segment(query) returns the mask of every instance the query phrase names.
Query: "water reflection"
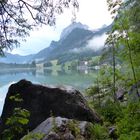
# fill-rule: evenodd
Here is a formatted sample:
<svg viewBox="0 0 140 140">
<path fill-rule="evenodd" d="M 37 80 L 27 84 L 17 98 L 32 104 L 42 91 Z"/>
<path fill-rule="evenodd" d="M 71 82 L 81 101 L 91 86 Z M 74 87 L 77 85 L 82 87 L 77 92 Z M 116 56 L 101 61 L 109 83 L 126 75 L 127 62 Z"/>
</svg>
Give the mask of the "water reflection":
<svg viewBox="0 0 140 140">
<path fill-rule="evenodd" d="M 94 81 L 96 73 L 96 71 L 86 70 L 62 70 L 60 71 L 48 69 L 40 69 L 42 70 L 36 69 L 12 69 L 10 70 L 6 70 L 0 71 L 0 87 L 1 87 L 10 83 L 13 81 L 18 81 L 22 79 L 32 80 L 30 81 L 34 82 L 41 83 L 56 84 L 54 85 L 61 84 L 66 84 L 71 85 L 75 87 L 76 84 L 77 86 L 77 83 L 80 83 L 78 89 L 82 88 L 81 84 L 88 82 L 90 86 Z"/>
<path fill-rule="evenodd" d="M 11 83 L 16 82 L 22 79 L 26 79 L 31 81 L 34 83 L 38 83 L 48 85 L 52 85 L 56 86 L 67 85 L 72 86 L 77 89 L 81 91 L 84 91 L 84 89 L 93 84 L 96 76 L 96 71 L 86 70 L 59 70 L 59 71 L 48 69 L 44 69 L 40 70 L 36 69 L 13 69 L 9 70 L 8 69 L 4 70 L 0 70 L 0 114 L 2 109 L 2 108 L 7 91 Z"/>
</svg>

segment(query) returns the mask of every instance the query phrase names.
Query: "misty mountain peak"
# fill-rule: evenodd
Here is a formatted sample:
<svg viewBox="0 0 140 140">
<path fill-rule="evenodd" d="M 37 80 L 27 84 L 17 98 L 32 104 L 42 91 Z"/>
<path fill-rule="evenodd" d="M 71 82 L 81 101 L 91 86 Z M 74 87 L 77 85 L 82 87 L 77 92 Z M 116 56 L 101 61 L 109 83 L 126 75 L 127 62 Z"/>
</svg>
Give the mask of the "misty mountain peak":
<svg viewBox="0 0 140 140">
<path fill-rule="evenodd" d="M 74 22 L 72 23 L 67 27 L 63 30 L 60 36 L 60 40 L 62 40 L 66 38 L 68 34 L 70 34 L 72 31 L 73 30 L 77 28 L 88 30 L 90 28 L 86 25 L 81 24 L 83 23 L 78 22 Z"/>
</svg>

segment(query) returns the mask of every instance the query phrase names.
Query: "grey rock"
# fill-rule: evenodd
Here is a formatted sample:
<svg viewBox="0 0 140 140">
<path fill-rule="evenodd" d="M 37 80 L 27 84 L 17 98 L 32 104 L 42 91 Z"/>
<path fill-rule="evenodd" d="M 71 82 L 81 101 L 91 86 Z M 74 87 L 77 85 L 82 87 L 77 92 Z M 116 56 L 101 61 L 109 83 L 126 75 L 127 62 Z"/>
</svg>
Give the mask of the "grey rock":
<svg viewBox="0 0 140 140">
<path fill-rule="evenodd" d="M 47 136 L 42 139 L 45 140 L 61 140 L 60 136 L 55 132 L 53 132 L 51 131 Z"/>
<path fill-rule="evenodd" d="M 118 138 L 117 137 L 116 132 L 116 127 L 115 126 L 111 126 L 110 128 L 109 126 L 109 136 L 114 139 Z"/>
<path fill-rule="evenodd" d="M 116 98 L 121 101 L 123 101 L 124 97 L 124 96 L 126 92 L 123 88 L 119 88 L 117 92 L 116 93 Z"/>
<path fill-rule="evenodd" d="M 75 140 L 75 137 L 70 133 L 72 132 L 68 132 L 64 134 L 63 139 L 66 140 Z"/>
<path fill-rule="evenodd" d="M 140 81 L 138 81 L 138 82 L 132 85 L 131 88 L 128 93 L 132 98 L 133 96 L 134 101 L 135 100 L 140 98 Z"/>
<path fill-rule="evenodd" d="M 51 117 L 49 118 L 44 121 L 39 125 L 31 132 L 36 133 L 42 133 L 48 135 L 53 128 L 55 127 L 59 128 L 63 126 L 65 126 L 65 125 L 68 121 L 68 119 L 66 118 L 57 117 L 55 118 Z"/>
<path fill-rule="evenodd" d="M 42 134 L 44 137 L 43 136 L 42 140 L 60 140 L 58 139 L 63 140 L 75 140 L 75 138 L 72 134 L 68 124 L 72 121 L 75 121 L 75 120 L 65 118 L 57 117 L 51 117 L 47 119 L 39 125 L 27 135 L 34 134 Z M 81 121 L 77 121 L 76 120 L 77 127 L 80 131 L 80 135 L 82 139 L 82 136 L 84 140 L 84 136 L 87 130 L 86 131 L 87 126 L 89 123 L 90 122 Z M 27 136 L 25 136 L 20 140 L 25 140 L 23 139 Z M 33 140 L 35 139 L 30 139 Z"/>
<path fill-rule="evenodd" d="M 82 135 L 84 135 L 87 127 L 89 124 L 88 122 L 84 121 L 83 121 L 79 123 L 79 128 L 81 132 Z"/>
</svg>

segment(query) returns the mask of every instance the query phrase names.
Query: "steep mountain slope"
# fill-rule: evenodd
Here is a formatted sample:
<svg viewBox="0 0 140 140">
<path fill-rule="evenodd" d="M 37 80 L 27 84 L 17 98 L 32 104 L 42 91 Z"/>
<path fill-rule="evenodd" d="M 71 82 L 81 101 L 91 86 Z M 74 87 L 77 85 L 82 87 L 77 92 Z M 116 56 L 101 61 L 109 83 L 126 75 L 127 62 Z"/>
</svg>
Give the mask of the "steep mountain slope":
<svg viewBox="0 0 140 140">
<path fill-rule="evenodd" d="M 88 43 L 93 39 L 97 37 L 98 37 L 98 42 L 101 42 L 100 37 L 105 34 L 109 29 L 110 31 L 111 26 L 106 26 L 102 28 L 95 31 L 89 30 L 88 26 L 82 24 L 78 22 L 79 23 L 74 22 L 64 29 L 61 34 L 60 39 L 59 41 L 52 41 L 49 46 L 34 55 L 29 55 L 25 56 L 15 55 L 9 53 L 5 53 L 5 56 L 7 57 L 2 57 L 0 58 L 0 62 L 5 63 L 15 63 L 19 64 L 28 63 L 34 61 L 48 61 L 56 59 L 60 61 L 60 62 L 64 62 L 69 61 L 75 59 L 79 59 L 85 57 L 95 56 L 100 54 L 100 50 L 95 50 L 94 47 L 96 48 L 97 47 L 95 43 L 93 46 L 91 43 Z"/>
<path fill-rule="evenodd" d="M 42 60 L 46 59 L 46 56 L 50 55 L 50 54 L 53 50 L 53 49 L 57 47 L 57 43 L 59 42 L 53 41 L 52 41 L 49 47 L 42 50 L 36 54 L 33 58 L 34 59 L 38 60 Z"/>
<path fill-rule="evenodd" d="M 96 51 L 94 49 L 90 49 L 88 46 L 88 41 L 89 41 L 95 37 L 99 36 L 99 37 L 106 33 L 111 27 L 112 26 L 109 26 L 102 28 L 97 31 L 92 31 L 87 29 L 83 24 L 83 26 L 79 23 L 76 24 L 78 24 L 77 27 L 75 22 L 73 29 L 72 26 L 74 24 L 69 25 L 70 29 L 68 27 L 65 29 L 63 31 L 59 41 L 56 42 L 52 41 L 49 47 L 41 51 L 34 56 L 34 59 L 43 59 L 48 61 L 51 60 L 57 59 L 64 62 L 70 60 L 77 59 L 83 57 L 87 57 L 94 56 L 99 54 L 100 50 Z M 65 33 L 67 30 L 69 34 Z M 80 24 L 80 27 L 79 25 Z"/>
</svg>

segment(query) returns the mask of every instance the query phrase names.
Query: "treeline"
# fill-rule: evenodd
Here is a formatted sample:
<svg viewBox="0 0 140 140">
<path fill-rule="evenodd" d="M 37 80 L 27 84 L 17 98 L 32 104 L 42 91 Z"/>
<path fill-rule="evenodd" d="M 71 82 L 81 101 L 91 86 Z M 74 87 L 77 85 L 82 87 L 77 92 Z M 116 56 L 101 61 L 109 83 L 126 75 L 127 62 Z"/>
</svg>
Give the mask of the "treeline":
<svg viewBox="0 0 140 140">
<path fill-rule="evenodd" d="M 4 63 L 0 63 L 0 65 L 1 69 L 5 69 L 8 68 L 6 69 L 11 68 L 30 68 L 35 67 L 35 64 L 34 63 L 28 64 L 22 64 L 10 63 L 8 64 Z"/>
<path fill-rule="evenodd" d="M 105 65 L 98 71 L 96 82 L 93 87 L 87 88 L 87 93 L 90 97 L 90 103 L 98 112 L 102 116 L 104 123 L 96 127 L 93 126 L 91 134 L 92 134 L 93 138 L 104 139 L 132 140 L 136 140 L 140 139 L 140 95 L 140 35 L 140 0 L 128 0 L 124 2 L 120 0 L 107 0 L 108 4 L 108 8 L 111 13 L 114 20 L 111 31 L 108 32 L 108 37 L 106 41 L 106 47 L 103 52 L 100 63 L 105 61 L 103 60 L 109 60 L 113 66 L 109 67 Z M 120 61 L 121 66 L 118 70 L 117 65 L 117 61 Z M 106 127 L 109 132 L 105 131 Z"/>
<path fill-rule="evenodd" d="M 140 80 L 140 30 L 139 26 L 140 20 L 140 1 L 138 0 L 134 0 L 133 2 L 130 0 L 125 1 L 127 2 L 121 2 L 121 0 L 116 0 L 115 2 L 111 0 L 107 0 L 108 4 L 109 11 L 111 12 L 112 16 L 113 19 L 114 17 L 114 22 L 112 26 L 112 28 L 108 33 L 108 37 L 106 41 L 105 47 L 102 54 L 100 61 L 99 59 L 99 64 L 107 63 L 111 64 L 111 68 L 105 65 L 100 70 L 98 76 L 98 84 L 101 88 L 102 87 L 112 95 L 114 99 L 115 102 L 116 98 L 116 93 L 117 91 L 120 87 L 127 91 L 130 90 L 133 85 L 137 86 L 136 87 L 137 95 L 139 99 L 140 95 L 140 94 L 138 90 L 138 84 L 137 84 Z M 117 67 L 118 62 L 122 68 L 118 69 Z"/>
</svg>

